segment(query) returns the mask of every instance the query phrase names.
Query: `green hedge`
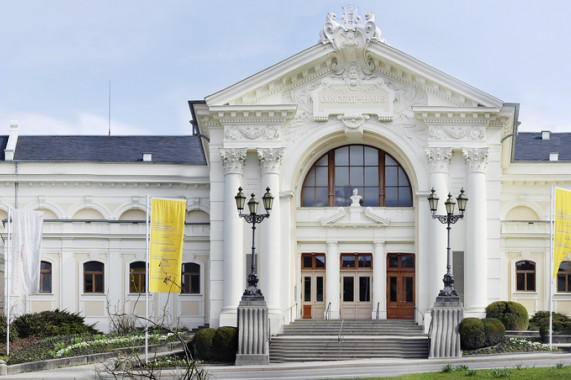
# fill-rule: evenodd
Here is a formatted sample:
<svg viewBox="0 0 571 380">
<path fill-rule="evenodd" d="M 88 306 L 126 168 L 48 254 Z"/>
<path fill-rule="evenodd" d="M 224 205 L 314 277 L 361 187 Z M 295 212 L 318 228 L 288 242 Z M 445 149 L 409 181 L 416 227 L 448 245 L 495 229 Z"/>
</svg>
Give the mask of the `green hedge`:
<svg viewBox="0 0 571 380">
<path fill-rule="evenodd" d="M 36 337 L 41 338 L 62 335 L 85 334 L 93 334 L 98 332 L 93 325 L 86 325 L 83 317 L 77 313 L 73 313 L 63 310 L 56 309 L 52 311 L 45 311 L 37 313 L 19 315 L 12 323 L 11 335 L 13 330 L 19 338 Z"/>
<path fill-rule="evenodd" d="M 498 301 L 489 305 L 486 309 L 486 318 L 496 318 L 503 324 L 506 330 L 527 330 L 529 323 L 529 316 L 527 311 L 524 306 L 518 303 L 510 301 Z"/>
<path fill-rule="evenodd" d="M 545 323 L 549 323 L 549 311 L 537 311 L 534 315 L 530 320 L 528 329 L 536 331 L 539 330 L 541 326 Z M 564 315 L 559 313 L 552 313 L 554 322 L 566 322 L 571 321 L 571 319 Z"/>
<path fill-rule="evenodd" d="M 238 332 L 237 328 L 233 327 L 221 327 L 217 329 L 212 341 L 212 344 L 214 353 L 214 357 L 217 361 L 226 362 L 234 362 L 236 358 L 236 354 L 238 347 Z"/>
<path fill-rule="evenodd" d="M 208 361 L 212 360 L 213 356 L 212 347 L 212 343 L 216 330 L 212 328 L 205 328 L 197 331 L 194 335 L 192 339 L 189 343 L 189 348 L 194 357 L 197 359 Z"/>
<path fill-rule="evenodd" d="M 461 349 L 476 349 L 484 346 L 486 340 L 484 326 L 481 320 L 477 318 L 464 318 L 460 323 L 459 329 L 461 341 Z"/>
<path fill-rule="evenodd" d="M 485 346 L 491 346 L 499 343 L 504 338 L 505 334 L 505 328 L 503 324 L 499 320 L 495 318 L 486 318 L 481 320 L 484 328 L 485 338 Z"/>
</svg>

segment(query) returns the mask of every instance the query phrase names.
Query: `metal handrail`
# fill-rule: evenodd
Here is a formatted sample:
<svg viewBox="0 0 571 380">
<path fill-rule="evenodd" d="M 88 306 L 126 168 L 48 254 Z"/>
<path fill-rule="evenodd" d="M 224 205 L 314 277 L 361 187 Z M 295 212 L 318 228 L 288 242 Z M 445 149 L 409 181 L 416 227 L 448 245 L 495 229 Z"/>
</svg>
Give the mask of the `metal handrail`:
<svg viewBox="0 0 571 380">
<path fill-rule="evenodd" d="M 379 320 L 380 316 L 380 302 L 378 302 L 377 305 L 376 316 L 376 320 Z"/>
<path fill-rule="evenodd" d="M 325 312 L 324 313 L 324 318 L 325 320 L 329 320 L 330 316 L 330 314 L 331 302 L 329 302 Z"/>
<path fill-rule="evenodd" d="M 340 360 L 340 354 L 341 346 L 343 327 L 344 323 L 344 319 L 342 319 L 338 336 L 338 360 Z"/>
<path fill-rule="evenodd" d="M 292 311 L 294 308 L 295 306 L 295 316 L 297 316 L 297 302 L 296 302 L 287 308 L 288 312 L 289 310 L 290 318 L 290 323 L 294 321 L 294 318 L 292 316 Z"/>
<path fill-rule="evenodd" d="M 420 324 L 424 325 L 424 320 L 425 318 L 423 313 L 415 306 L 414 308 L 417 313 L 419 313 L 422 319 L 422 323 Z"/>
</svg>

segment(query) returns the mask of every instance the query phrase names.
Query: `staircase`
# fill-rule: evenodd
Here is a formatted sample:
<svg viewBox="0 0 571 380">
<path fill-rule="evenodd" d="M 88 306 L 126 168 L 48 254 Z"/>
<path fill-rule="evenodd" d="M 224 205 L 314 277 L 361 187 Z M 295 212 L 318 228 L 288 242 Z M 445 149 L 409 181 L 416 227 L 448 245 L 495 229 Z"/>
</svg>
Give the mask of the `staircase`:
<svg viewBox="0 0 571 380">
<path fill-rule="evenodd" d="M 424 333 L 422 326 L 418 326 L 414 321 L 400 320 L 299 320 L 284 327 L 284 333 L 277 336 L 272 337 L 270 347 L 270 362 L 328 361 L 373 358 L 427 358 L 429 354 L 429 342 L 428 335 Z"/>
</svg>

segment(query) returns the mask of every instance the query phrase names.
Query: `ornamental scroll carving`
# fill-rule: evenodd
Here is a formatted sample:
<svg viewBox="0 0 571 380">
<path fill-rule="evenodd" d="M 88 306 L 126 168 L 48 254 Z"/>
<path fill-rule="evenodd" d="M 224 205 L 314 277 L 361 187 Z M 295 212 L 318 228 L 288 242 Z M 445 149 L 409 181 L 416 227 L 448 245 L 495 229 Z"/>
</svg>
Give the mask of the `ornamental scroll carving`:
<svg viewBox="0 0 571 380">
<path fill-rule="evenodd" d="M 448 172 L 449 167 L 452 155 L 452 148 L 444 148 L 438 147 L 436 148 L 429 148 L 425 149 L 428 160 L 431 165 L 433 172 Z"/>
<path fill-rule="evenodd" d="M 481 172 L 485 171 L 487 165 L 488 153 L 488 148 L 473 148 L 469 149 L 463 149 L 463 155 L 467 168 L 474 172 Z"/>
<path fill-rule="evenodd" d="M 244 169 L 247 152 L 247 148 L 239 148 L 235 149 L 220 149 L 220 153 L 222 160 L 224 168 L 225 174 L 233 173 L 236 174 L 242 174 Z"/>
<path fill-rule="evenodd" d="M 264 149 L 258 149 L 257 152 L 260 165 L 262 173 L 279 173 L 281 162 L 284 152 L 284 148 L 266 148 Z"/>
<path fill-rule="evenodd" d="M 230 140 L 244 140 L 242 139 L 250 140 L 265 139 L 269 140 L 280 139 L 280 127 L 276 125 L 232 125 L 230 126 L 225 126 L 224 131 L 225 135 L 225 139 Z"/>
<path fill-rule="evenodd" d="M 449 138 L 460 140 L 483 140 L 485 137 L 485 126 L 430 126 L 429 131 L 429 137 L 434 140 L 443 140 Z"/>
</svg>

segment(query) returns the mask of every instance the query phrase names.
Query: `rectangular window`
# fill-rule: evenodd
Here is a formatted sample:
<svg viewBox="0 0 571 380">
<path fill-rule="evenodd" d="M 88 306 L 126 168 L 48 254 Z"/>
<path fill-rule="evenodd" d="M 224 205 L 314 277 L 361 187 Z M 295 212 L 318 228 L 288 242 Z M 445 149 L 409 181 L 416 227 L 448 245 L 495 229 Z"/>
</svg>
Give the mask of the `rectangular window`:
<svg viewBox="0 0 571 380">
<path fill-rule="evenodd" d="M 370 277 L 366 276 L 367 277 L 359 277 L 359 300 L 362 302 L 369 302 L 370 300 Z"/>
<path fill-rule="evenodd" d="M 51 263 L 45 261 L 41 261 L 40 280 L 40 285 L 39 289 L 40 293 L 52 293 L 52 267 Z"/>
<path fill-rule="evenodd" d="M 343 277 L 343 301 L 346 302 L 353 302 L 354 300 L 354 277 Z"/>
<path fill-rule="evenodd" d="M 316 301 L 319 302 L 323 302 L 324 298 L 324 292 L 323 281 L 323 277 L 319 276 L 317 277 L 316 278 Z"/>
<path fill-rule="evenodd" d="M 304 277 L 304 301 L 306 302 L 310 302 L 311 300 L 311 277 Z"/>
</svg>

